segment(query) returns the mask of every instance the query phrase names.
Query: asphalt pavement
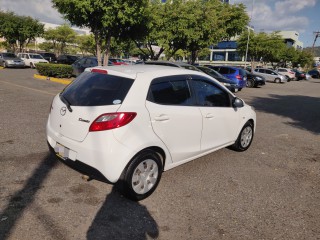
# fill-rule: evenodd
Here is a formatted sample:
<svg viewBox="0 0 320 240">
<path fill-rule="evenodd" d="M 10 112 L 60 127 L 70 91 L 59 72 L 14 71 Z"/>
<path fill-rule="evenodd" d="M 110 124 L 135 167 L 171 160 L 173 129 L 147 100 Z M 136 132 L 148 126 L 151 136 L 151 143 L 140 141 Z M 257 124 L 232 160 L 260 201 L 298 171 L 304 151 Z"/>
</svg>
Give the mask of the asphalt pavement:
<svg viewBox="0 0 320 240">
<path fill-rule="evenodd" d="M 244 89 L 236 94 L 257 110 L 257 129 L 252 145 L 248 151 L 240 153 L 227 149 L 223 149 L 168 171 L 164 173 L 157 189 L 149 198 L 139 202 L 133 202 L 119 195 L 111 185 L 93 180 L 88 182 L 83 180 L 80 174 L 65 166 L 49 155 L 46 142 L 45 127 L 50 105 L 54 95 L 60 92 L 65 86 L 61 84 L 32 78 L 36 70 L 28 69 L 1 69 L 0 75 L 0 239 L 78 239 L 205 239 L 320 239 L 320 79 L 312 79 L 308 81 L 295 81 L 283 84 L 268 83 L 260 88 Z"/>
</svg>

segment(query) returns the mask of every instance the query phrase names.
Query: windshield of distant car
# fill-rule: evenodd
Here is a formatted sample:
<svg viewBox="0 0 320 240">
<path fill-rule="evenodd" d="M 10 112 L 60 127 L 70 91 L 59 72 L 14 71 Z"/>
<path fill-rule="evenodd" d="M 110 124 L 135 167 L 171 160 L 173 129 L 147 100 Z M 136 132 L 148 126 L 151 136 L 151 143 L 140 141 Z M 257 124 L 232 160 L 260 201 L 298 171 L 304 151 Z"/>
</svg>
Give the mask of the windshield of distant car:
<svg viewBox="0 0 320 240">
<path fill-rule="evenodd" d="M 17 56 L 15 54 L 11 53 L 3 53 L 3 55 L 2 53 L 3 57 L 12 58 L 17 58 Z"/>
<path fill-rule="evenodd" d="M 41 55 L 37 54 L 29 54 L 30 58 L 33 59 L 43 59 L 43 57 Z"/>
</svg>

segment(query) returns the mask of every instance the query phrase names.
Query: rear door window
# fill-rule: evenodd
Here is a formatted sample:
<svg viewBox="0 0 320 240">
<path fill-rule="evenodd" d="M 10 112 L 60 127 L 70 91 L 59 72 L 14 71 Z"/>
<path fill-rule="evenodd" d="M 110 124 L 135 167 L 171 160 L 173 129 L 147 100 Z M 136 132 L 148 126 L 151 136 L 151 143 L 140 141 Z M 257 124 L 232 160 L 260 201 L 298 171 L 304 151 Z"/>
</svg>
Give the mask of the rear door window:
<svg viewBox="0 0 320 240">
<path fill-rule="evenodd" d="M 167 105 L 175 105 L 190 106 L 192 103 L 192 98 L 190 89 L 189 84 L 185 76 L 180 77 L 173 77 L 159 78 L 152 81 L 149 91 L 147 100 L 158 104 Z"/>
<path fill-rule="evenodd" d="M 122 103 L 126 96 L 134 81 L 133 79 L 132 79 L 105 74 L 88 72 L 85 72 L 82 74 L 68 86 L 64 89 L 60 95 L 70 103 L 70 105 L 77 106 L 97 106 L 118 104 Z"/>
</svg>

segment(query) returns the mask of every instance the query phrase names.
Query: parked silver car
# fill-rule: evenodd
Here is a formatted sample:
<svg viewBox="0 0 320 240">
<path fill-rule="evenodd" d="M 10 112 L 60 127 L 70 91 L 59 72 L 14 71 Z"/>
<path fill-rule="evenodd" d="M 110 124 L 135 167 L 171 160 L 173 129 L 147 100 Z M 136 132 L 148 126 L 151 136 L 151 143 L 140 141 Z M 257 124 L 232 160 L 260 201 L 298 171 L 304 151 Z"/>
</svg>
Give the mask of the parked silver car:
<svg viewBox="0 0 320 240">
<path fill-rule="evenodd" d="M 282 83 L 287 82 L 287 77 L 273 70 L 269 69 L 262 68 L 258 68 L 254 70 L 255 72 L 255 74 L 262 76 L 266 79 L 266 81 L 278 83 Z"/>
<path fill-rule="evenodd" d="M 19 58 L 13 53 L 0 53 L 0 66 L 5 67 L 3 68 L 10 67 L 24 67 L 25 64 L 23 60 Z"/>
</svg>

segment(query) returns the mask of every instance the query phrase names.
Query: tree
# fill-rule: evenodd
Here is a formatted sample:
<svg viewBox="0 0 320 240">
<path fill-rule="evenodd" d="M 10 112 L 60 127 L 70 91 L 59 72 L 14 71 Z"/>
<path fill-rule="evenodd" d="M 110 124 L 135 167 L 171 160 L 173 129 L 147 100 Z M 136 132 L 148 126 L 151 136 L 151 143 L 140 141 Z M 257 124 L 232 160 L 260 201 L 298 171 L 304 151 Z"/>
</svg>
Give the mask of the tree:
<svg viewBox="0 0 320 240">
<path fill-rule="evenodd" d="M 247 42 L 248 44 L 248 54 L 251 58 L 252 70 L 254 67 L 254 62 L 257 61 L 277 63 L 281 61 L 282 54 L 286 47 L 282 38 L 276 32 L 271 34 L 263 33 L 265 32 L 255 33 L 252 31 L 249 32 L 249 44 L 248 41 L 248 32 L 244 31 L 240 36 L 238 40 L 238 49 L 241 54 L 245 55 L 247 48 Z"/>
<path fill-rule="evenodd" d="M 156 60 L 165 51 L 167 59 L 171 58 L 180 49 L 191 53 L 191 62 L 194 62 L 199 51 L 224 38 L 229 38 L 242 30 L 247 23 L 249 18 L 245 12 L 244 5 L 234 5 L 230 6 L 226 4 L 222 4 L 219 0 L 195 0 L 191 1 L 183 0 L 172 0 L 163 4 L 158 1 L 150 1 L 149 7 L 145 17 L 146 21 L 145 29 L 140 29 L 140 35 L 145 37 L 136 40 L 137 46 L 141 48 L 146 45 L 150 58 Z M 155 52 L 153 45 L 158 45 L 159 51 Z"/>
<path fill-rule="evenodd" d="M 72 24 L 81 27 L 89 27 L 94 36 L 96 45 L 96 51 L 99 65 L 101 65 L 101 50 L 104 39 L 106 43 L 106 48 L 104 60 L 105 66 L 108 62 L 109 52 L 110 50 L 111 38 L 119 39 L 123 36 L 126 36 L 132 29 L 136 25 L 144 21 L 143 17 L 146 6 L 147 6 L 148 0 L 102 0 L 98 1 L 94 0 L 52 0 L 54 7 Z"/>
<path fill-rule="evenodd" d="M 299 64 L 303 67 L 306 65 L 312 65 L 313 59 L 311 54 L 304 51 L 297 50 L 292 47 L 287 47 L 280 35 L 276 32 L 268 34 L 263 32 L 257 33 L 252 32 L 251 30 L 249 39 L 250 39 L 248 46 L 248 53 L 251 59 L 252 65 L 252 70 L 254 67 L 254 61 L 262 61 L 266 63 L 270 62 L 273 66 L 273 67 L 280 66 L 286 67 L 289 62 L 296 68 Z M 238 40 L 238 51 L 243 54 L 245 54 L 247 46 L 248 33 L 244 32 Z"/>
<path fill-rule="evenodd" d="M 54 49 L 56 54 L 58 54 L 65 53 L 65 49 L 68 43 L 69 44 L 74 44 L 76 40 L 76 33 L 71 27 L 66 24 L 65 24 L 53 29 L 48 29 L 44 34 L 44 38 L 52 43 Z"/>
<path fill-rule="evenodd" d="M 79 48 L 82 53 L 82 55 L 84 55 L 88 53 L 92 55 L 96 56 L 96 51 L 94 37 L 91 33 L 90 35 L 81 35 L 76 37 L 76 42 Z"/>
<path fill-rule="evenodd" d="M 10 45 L 13 51 L 16 51 L 18 47 L 20 52 L 22 52 L 23 48 L 32 40 L 42 35 L 44 31 L 44 25 L 39 22 L 39 21 L 27 16 L 19 16 L 11 12 L 0 12 L 0 37 L 4 37 L 9 45 Z"/>
</svg>

